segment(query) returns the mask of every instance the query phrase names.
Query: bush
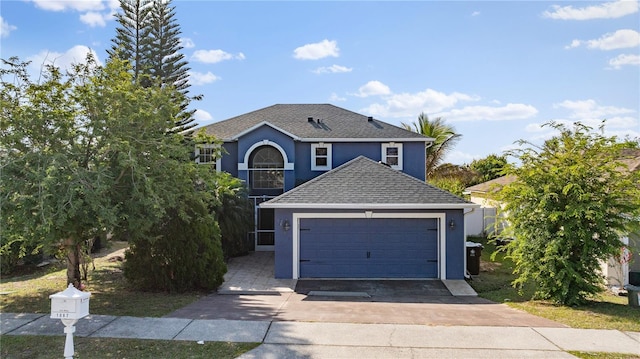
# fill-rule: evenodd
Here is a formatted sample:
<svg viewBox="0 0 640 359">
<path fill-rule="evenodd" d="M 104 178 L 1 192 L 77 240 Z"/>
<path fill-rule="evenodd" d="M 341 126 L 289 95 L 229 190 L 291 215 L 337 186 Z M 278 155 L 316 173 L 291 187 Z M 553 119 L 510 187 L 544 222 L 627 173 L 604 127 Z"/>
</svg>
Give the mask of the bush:
<svg viewBox="0 0 640 359">
<path fill-rule="evenodd" d="M 130 245 L 130 249 L 125 253 L 124 275 L 131 284 L 142 290 L 176 292 L 199 291 L 209 291 L 217 288 L 224 281 L 223 276 L 226 271 L 221 245 L 219 228 L 213 215 L 209 213 L 203 202 L 193 199 L 190 206 L 185 205 L 187 212 L 181 214 L 176 210 L 167 211 L 168 215 L 164 225 L 157 226 L 153 231 L 151 238 L 134 240 Z"/>
<path fill-rule="evenodd" d="M 219 173 L 217 179 L 217 197 L 219 204 L 214 210 L 219 224 L 222 236 L 222 247 L 225 258 L 235 257 L 245 255 L 252 249 L 253 241 L 248 241 L 248 234 L 253 228 L 253 203 L 248 197 L 248 192 L 245 184 L 240 180 L 226 173 Z"/>
<path fill-rule="evenodd" d="M 4 243 L 0 249 L 0 275 L 6 275 L 12 273 L 19 264 L 21 263 L 25 265 L 34 265 L 39 263 L 43 260 L 44 256 L 41 248 L 33 245 L 24 245 L 23 240 L 15 240 L 7 243 Z"/>
</svg>

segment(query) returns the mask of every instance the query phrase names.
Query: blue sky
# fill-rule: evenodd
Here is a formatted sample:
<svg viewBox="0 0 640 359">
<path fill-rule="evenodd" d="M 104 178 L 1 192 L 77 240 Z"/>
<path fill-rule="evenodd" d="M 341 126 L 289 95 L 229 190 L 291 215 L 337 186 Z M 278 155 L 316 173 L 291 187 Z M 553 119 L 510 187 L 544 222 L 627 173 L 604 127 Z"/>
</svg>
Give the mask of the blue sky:
<svg viewBox="0 0 640 359">
<path fill-rule="evenodd" d="M 198 1 L 174 0 L 177 21 L 181 28 L 185 55 L 191 69 L 191 94 L 204 94 L 204 99 L 193 103 L 199 124 L 204 125 L 278 103 L 329 103 L 394 124 L 414 122 L 422 111 L 431 118 L 443 117 L 463 138 L 448 157 L 447 162 L 462 164 L 513 148 L 515 141 L 522 139 L 538 143 L 554 134 L 541 125 L 551 120 L 567 122 L 580 121 L 596 127 L 606 118 L 607 135 L 640 137 L 640 17 L 638 1 L 427 1 L 283 1 Z M 116 27 L 112 14 L 120 9 L 117 1 L 3 0 L 0 4 L 0 55 L 4 59 L 14 56 L 33 61 L 31 70 L 35 75 L 43 62 L 53 61 L 62 68 L 83 59 L 87 51 L 93 51 L 101 62 L 105 62 Z"/>
</svg>

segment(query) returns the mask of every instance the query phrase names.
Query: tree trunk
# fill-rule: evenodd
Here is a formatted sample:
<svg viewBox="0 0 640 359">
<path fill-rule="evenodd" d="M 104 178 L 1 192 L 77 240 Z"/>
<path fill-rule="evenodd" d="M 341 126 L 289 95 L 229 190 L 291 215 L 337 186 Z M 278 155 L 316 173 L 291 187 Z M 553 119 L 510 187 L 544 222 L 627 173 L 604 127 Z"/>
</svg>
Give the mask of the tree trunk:
<svg viewBox="0 0 640 359">
<path fill-rule="evenodd" d="M 80 266 L 81 258 L 81 244 L 77 244 L 74 240 L 70 239 L 67 242 L 66 250 L 67 254 L 67 285 L 72 284 L 76 289 L 81 290 L 82 281 L 81 276 Z"/>
</svg>

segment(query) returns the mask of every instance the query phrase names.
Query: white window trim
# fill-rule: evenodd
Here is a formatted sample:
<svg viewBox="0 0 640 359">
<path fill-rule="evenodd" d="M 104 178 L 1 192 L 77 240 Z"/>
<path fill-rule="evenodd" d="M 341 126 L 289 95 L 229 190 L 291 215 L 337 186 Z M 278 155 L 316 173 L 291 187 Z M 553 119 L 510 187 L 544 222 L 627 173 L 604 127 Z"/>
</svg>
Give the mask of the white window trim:
<svg viewBox="0 0 640 359">
<path fill-rule="evenodd" d="M 220 145 L 208 144 L 198 144 L 200 145 L 196 145 L 195 155 L 195 159 L 196 163 L 205 165 L 209 165 L 215 163 L 213 162 L 206 162 L 200 163 L 200 149 L 203 148 L 218 148 L 219 146 Z M 220 154 L 216 159 L 215 161 L 216 171 L 220 171 L 221 169 L 221 158 L 222 154 Z"/>
<path fill-rule="evenodd" d="M 392 142 L 388 143 L 383 143 L 381 146 L 381 156 L 382 162 L 387 163 L 388 165 L 387 156 L 387 148 L 394 148 L 394 147 L 398 149 L 398 164 L 396 165 L 390 165 L 391 168 L 398 170 L 402 170 L 403 168 L 403 144 L 401 143 L 397 143 Z"/>
<path fill-rule="evenodd" d="M 268 145 L 274 147 L 282 154 L 284 162 L 284 170 L 294 170 L 294 163 L 289 161 L 285 150 L 281 146 L 274 142 L 265 139 L 261 141 L 254 143 L 245 153 L 243 161 L 244 162 L 238 163 L 238 171 L 249 170 L 249 158 L 251 154 L 256 148 L 264 145 Z"/>
<path fill-rule="evenodd" d="M 332 144 L 328 143 L 312 143 L 311 146 L 311 171 L 327 171 L 332 169 Z M 316 166 L 316 148 L 327 148 L 327 166 Z"/>
</svg>

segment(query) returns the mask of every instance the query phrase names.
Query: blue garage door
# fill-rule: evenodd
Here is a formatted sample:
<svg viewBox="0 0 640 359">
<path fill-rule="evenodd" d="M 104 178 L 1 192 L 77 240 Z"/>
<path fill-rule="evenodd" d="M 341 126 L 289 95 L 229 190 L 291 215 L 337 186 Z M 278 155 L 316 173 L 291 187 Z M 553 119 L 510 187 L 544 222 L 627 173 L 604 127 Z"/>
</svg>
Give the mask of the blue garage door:
<svg viewBox="0 0 640 359">
<path fill-rule="evenodd" d="M 438 278 L 437 219 L 300 219 L 300 278 Z"/>
</svg>

